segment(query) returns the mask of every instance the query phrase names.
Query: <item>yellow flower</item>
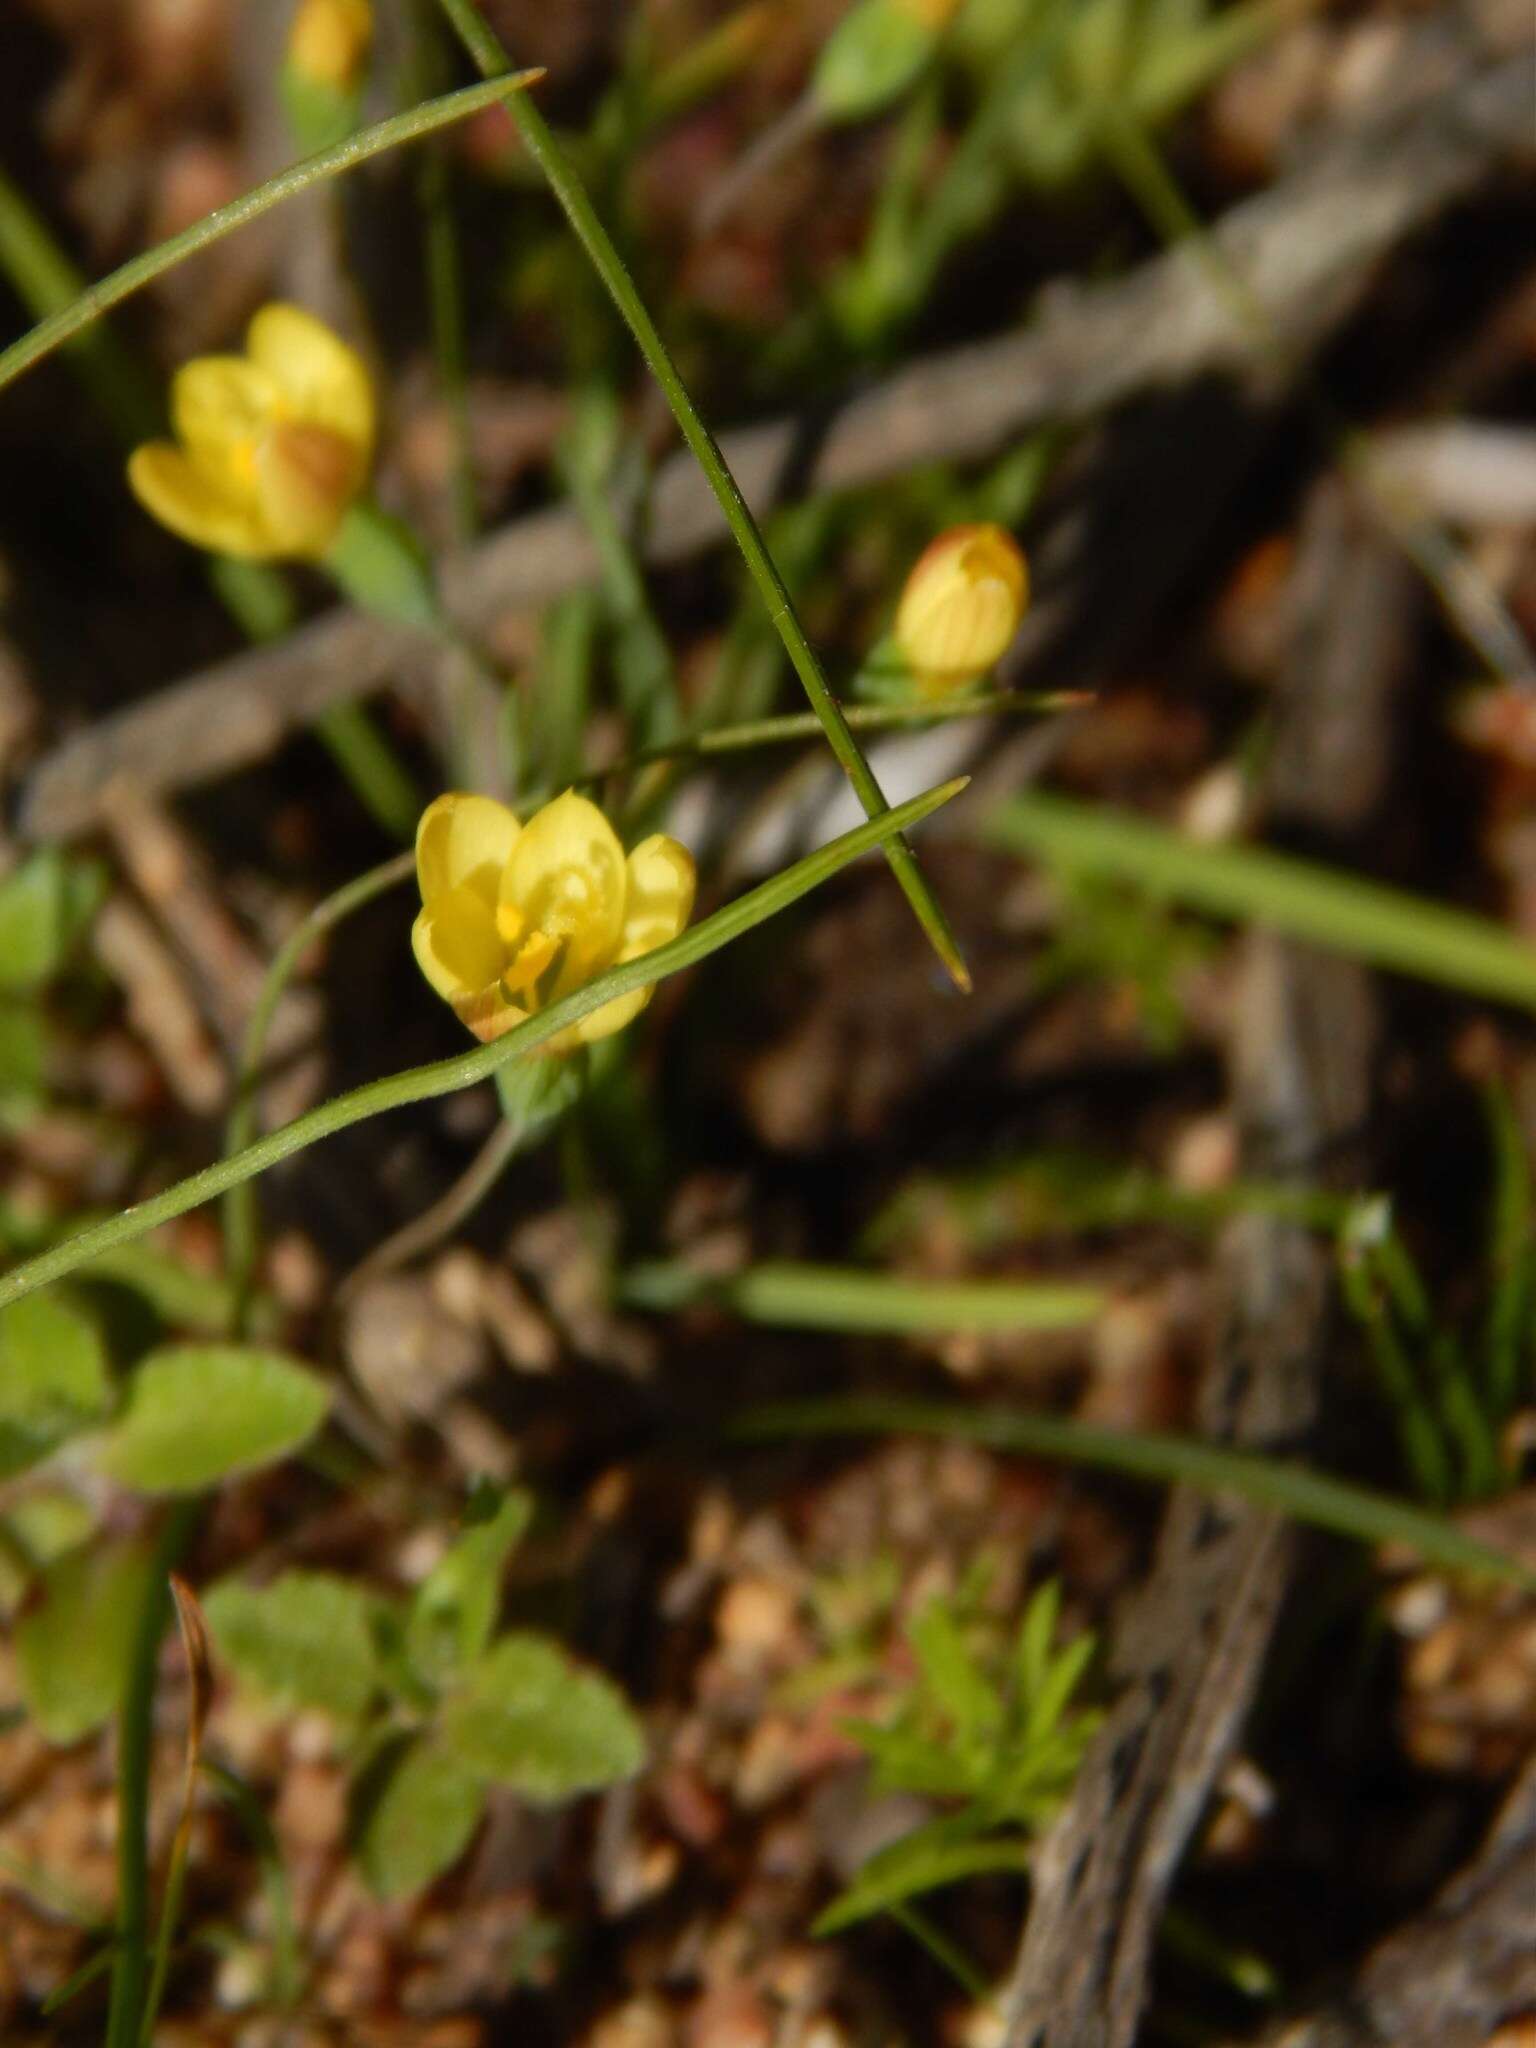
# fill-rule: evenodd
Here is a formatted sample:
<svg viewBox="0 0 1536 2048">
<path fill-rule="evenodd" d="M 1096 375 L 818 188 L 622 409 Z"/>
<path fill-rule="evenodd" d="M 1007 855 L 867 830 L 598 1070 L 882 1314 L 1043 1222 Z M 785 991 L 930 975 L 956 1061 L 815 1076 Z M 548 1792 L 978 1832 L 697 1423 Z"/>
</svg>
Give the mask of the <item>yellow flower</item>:
<svg viewBox="0 0 1536 2048">
<path fill-rule="evenodd" d="M 291 25 L 286 54 L 287 65 L 304 81 L 346 93 L 358 85 L 371 47 L 374 29 L 372 0 L 299 0 Z"/>
<path fill-rule="evenodd" d="M 606 817 L 593 803 L 569 790 L 521 824 L 509 808 L 481 795 L 450 793 L 435 800 L 421 818 L 415 847 L 423 906 L 412 931 L 414 955 L 426 979 L 477 1037 L 488 1042 L 611 967 L 634 959 L 678 936 L 691 915 L 695 883 L 694 862 L 685 848 L 664 834 L 647 837 L 627 857 Z M 624 1028 L 644 1007 L 653 991 L 645 987 L 606 1003 L 548 1042 L 545 1052 L 565 1053 Z"/>
<path fill-rule="evenodd" d="M 911 570 L 899 601 L 893 637 L 922 694 L 940 696 L 973 682 L 996 662 L 1014 637 L 1028 600 L 1028 574 L 1024 556 L 1009 533 L 992 523 L 955 527 L 933 541 Z"/>
<path fill-rule="evenodd" d="M 361 359 L 325 325 L 298 307 L 277 302 L 260 309 L 249 326 L 245 354 L 196 357 L 177 372 L 171 387 L 171 414 L 176 440 L 144 443 L 129 457 L 128 480 L 137 498 L 152 515 L 180 537 L 217 553 L 259 559 L 320 558 L 368 476 L 375 434 L 374 394 Z"/>
</svg>

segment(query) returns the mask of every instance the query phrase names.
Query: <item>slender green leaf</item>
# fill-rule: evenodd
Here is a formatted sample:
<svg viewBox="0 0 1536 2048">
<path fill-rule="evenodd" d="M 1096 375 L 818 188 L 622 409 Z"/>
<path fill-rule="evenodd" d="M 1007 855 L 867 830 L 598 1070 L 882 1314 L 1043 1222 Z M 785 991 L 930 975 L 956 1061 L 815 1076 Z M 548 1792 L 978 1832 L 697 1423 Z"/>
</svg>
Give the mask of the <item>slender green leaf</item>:
<svg viewBox="0 0 1536 2048">
<path fill-rule="evenodd" d="M 871 820 L 893 815 L 840 705 L 832 693 L 776 562 L 715 440 L 699 412 L 646 305 L 569 157 L 529 95 L 516 94 L 509 103 L 514 123 L 667 400 L 684 439 L 701 468 L 836 759 Z M 971 980 L 949 923 L 905 840 L 897 833 L 882 840 L 882 850 L 920 925 L 958 988 L 969 991 Z M 510 62 L 497 36 L 471 0 L 440 0 L 443 11 L 478 68 L 487 78 L 510 73 Z"/>
<path fill-rule="evenodd" d="M 909 1626 L 908 1636 L 929 1692 L 955 1725 L 956 1734 L 963 1741 L 998 1727 L 1003 1719 L 1003 1704 L 999 1693 L 979 1667 L 953 1614 L 941 1599 L 931 1599 Z"/>
<path fill-rule="evenodd" d="M 1514 1558 L 1467 1535 L 1454 1521 L 1295 1463 L 1162 1432 L 1123 1432 L 1046 1415 L 883 1397 L 785 1403 L 767 1407 L 747 1418 L 735 1433 L 746 1438 L 882 1433 L 951 1436 L 1002 1451 L 1097 1467 L 1164 1484 L 1184 1483 L 1213 1494 L 1232 1494 L 1330 1532 L 1372 1544 L 1395 1543 L 1416 1552 L 1427 1564 L 1513 1581 L 1536 1591 L 1536 1573 Z"/>
<path fill-rule="evenodd" d="M 1027 1871 L 1031 1853 L 1030 1843 L 1019 1839 L 990 1837 L 971 1841 L 958 1841 L 941 1832 L 920 1828 L 871 1858 L 845 1892 L 814 1921 L 812 1932 L 819 1937 L 828 1936 L 923 1893 L 979 1875 Z"/>
<path fill-rule="evenodd" d="M 163 1348 L 145 1359 L 132 1376 L 123 1413 L 102 1444 L 101 1468 L 122 1484 L 150 1493 L 198 1491 L 233 1473 L 275 1461 L 301 1446 L 319 1427 L 329 1403 L 328 1389 L 316 1375 L 282 1354 L 232 1345 L 189 1345 Z"/>
<path fill-rule="evenodd" d="M 412 1667 L 430 1685 L 468 1667 L 488 1647 L 500 1600 L 501 1572 L 507 1558 L 526 1530 L 534 1507 L 531 1496 L 514 1491 L 481 1504 L 465 1530 L 417 1590 L 406 1624 L 405 1645 Z"/>
<path fill-rule="evenodd" d="M 1175 901 L 1211 915 L 1258 924 L 1371 964 L 1490 999 L 1536 1009 L 1536 949 L 1488 920 L 1328 867 L 1258 847 L 1202 844 L 1139 818 L 1052 795 L 1033 793 L 1012 800 L 990 819 L 984 835 L 995 844 L 1048 861 L 1069 873 L 1116 879 L 1149 896 Z"/>
<path fill-rule="evenodd" d="M 514 96 L 543 74 L 527 72 L 459 90 L 364 129 L 339 145 L 308 158 L 198 220 L 181 233 L 127 262 L 90 288 L 72 306 L 43 321 L 0 353 L 0 390 L 103 314 L 186 258 L 319 181 L 468 116 L 497 101 Z"/>
<path fill-rule="evenodd" d="M 1103 1293 L 1089 1287 L 995 1280 L 940 1282 L 837 1267 L 765 1262 L 723 1281 L 691 1270 L 678 1261 L 632 1267 L 619 1281 L 620 1297 L 630 1305 L 667 1312 L 700 1300 L 714 1301 L 751 1321 L 786 1327 L 897 1333 L 1039 1330 L 1078 1327 L 1091 1322 L 1104 1306 Z"/>
</svg>

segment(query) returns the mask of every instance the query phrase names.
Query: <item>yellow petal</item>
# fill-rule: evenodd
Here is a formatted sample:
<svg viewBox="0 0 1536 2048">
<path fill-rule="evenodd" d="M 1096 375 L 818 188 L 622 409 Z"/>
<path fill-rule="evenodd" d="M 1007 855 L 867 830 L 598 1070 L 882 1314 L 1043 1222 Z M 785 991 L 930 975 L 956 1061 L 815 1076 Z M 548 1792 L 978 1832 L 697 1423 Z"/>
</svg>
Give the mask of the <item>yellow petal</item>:
<svg viewBox="0 0 1536 2048">
<path fill-rule="evenodd" d="M 454 792 L 438 797 L 425 811 L 419 823 L 416 841 L 417 876 L 423 903 L 429 906 L 451 889 L 468 888 L 494 909 L 502 875 L 520 834 L 519 821 L 508 808 L 484 796 Z"/>
<path fill-rule="evenodd" d="M 413 926 L 412 942 L 417 964 L 433 989 L 447 1000 L 478 996 L 498 983 L 505 955 L 494 925 L 494 914 L 478 895 L 464 887 L 444 892 L 419 914 Z"/>
<path fill-rule="evenodd" d="M 521 913 L 531 927 L 566 943 L 553 994 L 563 994 L 612 962 L 622 931 L 627 879 L 623 850 L 604 813 L 588 800 L 569 791 L 538 811 L 522 828 L 504 872 L 501 896 Z"/>
<path fill-rule="evenodd" d="M 617 959 L 623 963 L 670 941 L 684 929 L 692 913 L 696 884 L 695 864 L 689 850 L 667 835 L 655 834 L 638 844 L 628 856 L 626 903 Z"/>
<path fill-rule="evenodd" d="M 259 559 L 272 555 L 272 545 L 253 501 L 224 492 L 205 472 L 195 467 L 181 448 L 164 441 L 141 445 L 130 457 L 127 470 L 129 484 L 140 503 L 163 525 L 183 539 L 217 553 Z"/>
<path fill-rule="evenodd" d="M 317 558 L 325 553 L 364 478 L 354 445 L 330 429 L 301 422 L 283 422 L 269 430 L 256 444 L 254 463 L 255 498 L 275 551 L 286 557 Z"/>
<path fill-rule="evenodd" d="M 366 469 L 372 453 L 375 430 L 375 408 L 372 381 L 360 357 L 322 322 L 297 306 L 276 302 L 261 309 L 252 319 L 246 339 L 250 361 L 277 384 L 293 419 L 329 429 L 347 439 L 357 451 L 360 473 Z"/>
<path fill-rule="evenodd" d="M 935 691 L 954 687 L 987 671 L 1007 649 L 1029 598 L 1025 559 L 1010 535 L 993 524 L 955 528 L 939 537 L 921 556 L 909 576 L 899 603 L 893 637 L 919 681 Z"/>
<path fill-rule="evenodd" d="M 620 963 L 637 958 L 674 939 L 687 926 L 694 902 L 696 874 L 693 858 L 680 843 L 664 835 L 653 835 L 635 848 L 629 856 L 625 914 L 616 961 Z M 591 1043 L 625 1027 L 646 1006 L 654 990 L 646 986 L 601 1006 L 572 1027 L 581 1042 Z"/>
<path fill-rule="evenodd" d="M 176 372 L 171 384 L 170 401 L 173 429 L 194 465 L 232 494 L 254 492 L 252 460 L 256 441 L 275 422 L 283 408 L 282 393 L 271 375 L 241 356 L 217 355 L 192 359 Z"/>
<path fill-rule="evenodd" d="M 358 82 L 372 41 L 373 25 L 371 0 L 300 0 L 289 33 L 285 60 L 306 79 L 340 92 L 350 91 Z"/>
</svg>

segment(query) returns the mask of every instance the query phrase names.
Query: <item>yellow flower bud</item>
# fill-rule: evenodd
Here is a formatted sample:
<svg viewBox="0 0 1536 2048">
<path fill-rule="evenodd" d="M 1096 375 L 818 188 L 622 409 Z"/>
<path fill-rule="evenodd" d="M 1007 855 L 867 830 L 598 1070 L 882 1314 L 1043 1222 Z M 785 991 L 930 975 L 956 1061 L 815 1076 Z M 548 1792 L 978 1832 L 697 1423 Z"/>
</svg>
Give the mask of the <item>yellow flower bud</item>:
<svg viewBox="0 0 1536 2048">
<path fill-rule="evenodd" d="M 1024 556 L 1010 534 L 992 523 L 954 527 L 931 543 L 911 570 L 898 605 L 893 638 L 922 695 L 940 696 L 970 684 L 992 667 L 1011 642 L 1028 602 L 1028 574 Z"/>
<path fill-rule="evenodd" d="M 147 510 L 178 536 L 214 552 L 256 559 L 318 558 L 325 553 L 350 505 L 366 484 L 375 436 L 374 394 L 367 371 L 358 356 L 321 322 L 295 306 L 271 303 L 256 314 L 248 330 L 246 354 L 194 358 L 172 380 L 171 413 L 176 439 L 142 444 L 127 464 L 129 485 Z"/>
<path fill-rule="evenodd" d="M 626 856 L 607 818 L 592 802 L 568 790 L 522 824 L 508 808 L 484 796 L 452 792 L 437 799 L 422 816 L 415 846 L 423 907 L 413 927 L 413 950 L 423 975 L 477 1037 L 488 1042 L 615 965 L 640 957 L 680 934 L 692 913 L 695 867 L 687 849 L 664 835 L 651 835 Z M 645 1006 L 653 990 L 647 987 L 610 1001 L 549 1041 L 543 1051 L 564 1054 L 623 1029 Z"/>
<path fill-rule="evenodd" d="M 372 43 L 374 25 L 372 0 L 299 0 L 291 25 L 286 54 L 287 65 L 302 81 L 343 93 L 352 91 L 360 82 Z"/>
</svg>

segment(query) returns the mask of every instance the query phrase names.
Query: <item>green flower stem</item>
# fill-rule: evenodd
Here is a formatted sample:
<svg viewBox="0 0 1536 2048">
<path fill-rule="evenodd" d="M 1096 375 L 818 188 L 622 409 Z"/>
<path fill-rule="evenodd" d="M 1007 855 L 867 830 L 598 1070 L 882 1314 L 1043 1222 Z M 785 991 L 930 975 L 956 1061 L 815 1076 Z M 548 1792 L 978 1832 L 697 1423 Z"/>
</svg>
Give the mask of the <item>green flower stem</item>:
<svg viewBox="0 0 1536 2048">
<path fill-rule="evenodd" d="M 541 113 L 525 93 L 508 103 L 523 141 L 543 173 L 663 391 L 684 438 L 706 476 L 831 747 L 870 818 L 887 814 L 885 799 L 828 684 L 760 530 L 715 441 L 698 412 L 650 314 L 576 172 Z M 897 836 L 884 847 L 885 855 L 922 926 L 958 987 L 969 989 L 970 977 L 948 923 L 906 844 Z M 488 78 L 506 74 L 510 63 L 498 39 L 469 0 L 440 0 L 441 6 L 475 63 Z"/>
<path fill-rule="evenodd" d="M 527 1020 L 491 1044 L 372 1082 L 334 1099 L 160 1193 L 68 1238 L 26 1261 L 0 1279 L 0 1308 L 86 1265 L 97 1255 L 138 1237 L 253 1178 L 266 1169 L 347 1127 L 391 1110 L 458 1091 L 489 1078 L 505 1063 L 529 1054 L 609 1000 L 659 982 L 705 958 L 800 898 L 853 860 L 929 815 L 967 785 L 961 776 L 920 795 L 830 842 L 653 952 L 617 966 Z"/>
<path fill-rule="evenodd" d="M 843 715 L 852 730 L 876 732 L 942 723 L 961 718 L 1024 711 L 1047 713 L 1083 702 L 1082 696 L 1073 692 L 1033 695 L 1009 691 L 994 691 L 941 702 L 912 702 L 845 707 Z M 584 784 L 596 783 L 612 774 L 631 771 L 671 760 L 736 752 L 818 736 L 823 729 L 815 713 L 799 713 L 765 718 L 703 731 L 619 760 L 611 768 L 587 773 L 577 779 Z"/>
<path fill-rule="evenodd" d="M 296 967 L 312 945 L 358 908 L 414 874 L 414 852 L 404 852 L 354 878 L 313 907 L 274 956 L 246 1026 L 231 1113 L 226 1124 L 224 1150 L 226 1158 L 239 1154 L 255 1135 L 258 1085 L 271 1021 Z M 234 1336 L 244 1336 L 249 1316 L 252 1286 L 259 1243 L 258 1206 L 253 1182 L 245 1180 L 228 1191 L 222 1208 L 227 1280 L 233 1296 Z"/>
<path fill-rule="evenodd" d="M 363 129 L 338 146 L 311 156 L 200 219 L 179 234 L 123 264 L 53 316 L 47 318 L 0 353 L 0 390 L 79 333 L 110 309 L 185 259 L 317 182 L 350 169 L 372 157 L 459 121 L 510 95 L 514 100 L 543 73 L 533 70 L 510 76 L 503 74 L 485 84 L 465 88 Z"/>
<path fill-rule="evenodd" d="M 1258 1506 L 1356 1541 L 1406 1545 L 1432 1566 L 1490 1576 L 1536 1590 L 1536 1573 L 1518 1560 L 1467 1535 L 1455 1521 L 1290 1461 L 1164 1432 L 1125 1432 L 1038 1413 L 875 1396 L 782 1403 L 759 1410 L 733 1432 L 747 1438 L 893 1433 L 952 1437 L 1004 1452 L 1099 1468 L 1164 1484 L 1182 1483 L 1212 1495 L 1236 1495 Z"/>
<path fill-rule="evenodd" d="M 153 1707 L 160 1646 L 170 1614 L 169 1576 L 191 1539 L 201 1510 L 202 1500 L 193 1498 L 173 1506 L 162 1525 L 137 1626 L 119 1719 L 117 1847 L 118 1898 L 106 2048 L 138 2048 L 145 1991 L 149 1916 L 149 1785 L 153 1756 Z"/>
</svg>

